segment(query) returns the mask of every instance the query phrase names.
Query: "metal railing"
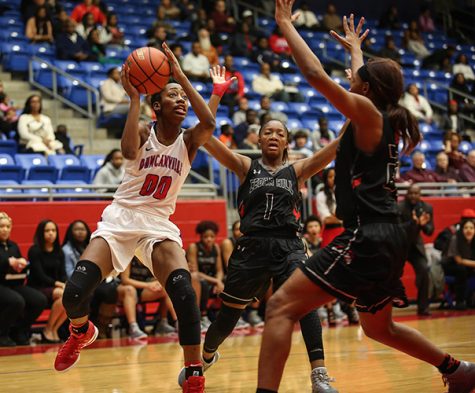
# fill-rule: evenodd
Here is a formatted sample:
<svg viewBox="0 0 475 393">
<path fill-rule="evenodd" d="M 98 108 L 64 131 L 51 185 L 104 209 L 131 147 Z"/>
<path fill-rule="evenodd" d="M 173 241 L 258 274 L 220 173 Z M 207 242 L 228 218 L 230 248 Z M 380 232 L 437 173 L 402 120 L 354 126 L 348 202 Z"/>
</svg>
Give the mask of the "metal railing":
<svg viewBox="0 0 475 393">
<path fill-rule="evenodd" d="M 36 185 L 0 185 L 0 200 L 20 200 L 32 201 L 41 200 L 46 201 L 80 199 L 91 199 L 95 200 L 102 199 L 112 199 L 117 185 L 107 185 L 78 184 L 76 183 L 66 184 L 58 185 L 54 184 Z M 217 186 L 213 184 L 195 184 L 185 183 L 180 191 L 178 198 L 181 199 L 199 198 L 214 199 L 218 198 Z M 33 192 L 23 193 L 24 190 L 32 191 L 36 190 L 39 192 Z M 101 190 L 107 189 L 106 192 Z"/>
<path fill-rule="evenodd" d="M 53 116 L 56 125 L 58 122 L 58 101 L 67 106 L 89 119 L 88 126 L 88 135 L 89 147 L 92 147 L 97 119 L 100 114 L 100 95 L 99 90 L 88 84 L 78 79 L 50 63 L 50 62 L 33 55 L 29 61 L 29 83 L 44 92 L 50 95 L 54 100 L 55 104 L 53 108 Z M 60 92 L 60 77 L 69 81 L 71 86 L 78 86 L 86 90 L 87 97 L 87 107 L 84 109 L 65 97 Z M 35 72 L 40 72 L 43 70 L 47 70 L 51 71 L 52 85 L 51 89 L 39 83 L 35 79 Z"/>
<path fill-rule="evenodd" d="M 475 182 L 455 183 L 447 183 L 438 182 L 436 183 L 417 183 L 421 190 L 421 195 L 430 196 L 436 196 L 449 197 L 453 196 L 466 197 L 475 196 Z M 410 185 L 406 183 L 398 183 L 397 186 L 399 195 L 405 195 Z"/>
</svg>

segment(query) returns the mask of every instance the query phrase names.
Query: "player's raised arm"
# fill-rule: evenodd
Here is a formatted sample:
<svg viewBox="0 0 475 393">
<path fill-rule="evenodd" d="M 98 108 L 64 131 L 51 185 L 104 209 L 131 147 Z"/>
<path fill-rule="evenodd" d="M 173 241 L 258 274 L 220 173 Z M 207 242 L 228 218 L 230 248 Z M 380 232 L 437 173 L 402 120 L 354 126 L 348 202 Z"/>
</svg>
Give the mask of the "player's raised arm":
<svg viewBox="0 0 475 393">
<path fill-rule="evenodd" d="M 358 148 L 366 152 L 372 152 L 376 147 L 380 140 L 382 132 L 382 115 L 371 101 L 363 95 L 355 94 L 346 90 L 331 79 L 324 69 L 320 61 L 296 30 L 292 23 L 298 15 L 292 16 L 292 6 L 296 0 L 276 0 L 276 5 L 275 18 L 292 51 L 294 58 L 302 73 L 312 86 L 320 92 L 335 106 L 337 110 L 350 119 L 356 125 L 355 132 L 365 132 L 364 138 L 359 138 Z M 367 83 L 362 89 L 368 89 Z M 357 74 L 352 78 L 358 78 Z"/>
<path fill-rule="evenodd" d="M 249 169 L 251 162 L 250 158 L 234 152 L 226 146 L 219 140 L 213 136 L 211 138 L 204 146 L 213 157 L 214 157 L 224 166 L 235 173 L 239 178 L 241 182 L 244 180 Z M 225 68 L 218 65 L 210 69 L 210 75 L 213 81 L 213 91 L 208 105 L 214 116 L 216 116 L 218 106 L 223 95 L 235 78 L 225 81 Z"/>
<path fill-rule="evenodd" d="M 210 139 L 215 129 L 215 118 L 205 101 L 201 96 L 194 88 L 182 70 L 177 59 L 165 42 L 162 46 L 171 64 L 172 71 L 172 75 L 177 82 L 181 85 L 186 94 L 195 113 L 199 120 L 198 124 L 187 131 L 188 137 L 184 140 L 187 144 L 190 155 L 190 157 L 194 157 L 196 150 Z"/>
<path fill-rule="evenodd" d="M 124 88 L 130 99 L 130 106 L 121 140 L 121 150 L 124 157 L 129 160 L 135 159 L 140 147 L 143 143 L 143 137 L 144 125 L 139 122 L 140 110 L 140 94 L 136 88 L 131 83 L 129 77 L 130 67 L 125 63 L 122 68 L 121 77 L 121 81 Z"/>
</svg>

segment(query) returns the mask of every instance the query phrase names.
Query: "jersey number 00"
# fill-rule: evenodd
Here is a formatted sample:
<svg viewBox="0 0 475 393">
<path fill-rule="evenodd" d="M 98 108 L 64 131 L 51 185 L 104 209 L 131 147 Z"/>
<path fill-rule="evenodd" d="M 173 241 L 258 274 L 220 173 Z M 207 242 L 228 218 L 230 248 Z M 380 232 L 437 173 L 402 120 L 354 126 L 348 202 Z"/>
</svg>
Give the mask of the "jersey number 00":
<svg viewBox="0 0 475 393">
<path fill-rule="evenodd" d="M 171 176 L 163 176 L 161 177 L 157 175 L 152 174 L 148 174 L 146 177 L 144 182 L 139 193 L 142 196 L 148 196 L 152 195 L 156 199 L 161 200 L 165 199 L 171 186 L 172 180 Z"/>
</svg>

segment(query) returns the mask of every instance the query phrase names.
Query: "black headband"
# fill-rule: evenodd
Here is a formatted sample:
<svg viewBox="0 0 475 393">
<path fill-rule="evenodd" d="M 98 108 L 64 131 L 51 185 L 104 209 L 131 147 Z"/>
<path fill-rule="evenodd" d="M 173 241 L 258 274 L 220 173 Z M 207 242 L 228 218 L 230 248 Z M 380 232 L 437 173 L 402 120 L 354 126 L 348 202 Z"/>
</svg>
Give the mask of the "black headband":
<svg viewBox="0 0 475 393">
<path fill-rule="evenodd" d="M 363 81 L 369 83 L 371 83 L 371 77 L 368 71 L 367 65 L 366 64 L 364 65 L 357 70 L 358 74 Z"/>
</svg>

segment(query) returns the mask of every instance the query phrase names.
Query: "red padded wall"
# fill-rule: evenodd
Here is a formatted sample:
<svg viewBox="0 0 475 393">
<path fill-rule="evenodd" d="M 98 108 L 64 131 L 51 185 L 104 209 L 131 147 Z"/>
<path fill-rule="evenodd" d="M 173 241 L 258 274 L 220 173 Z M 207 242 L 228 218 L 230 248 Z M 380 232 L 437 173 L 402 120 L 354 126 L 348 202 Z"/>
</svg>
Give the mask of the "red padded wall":
<svg viewBox="0 0 475 393">
<path fill-rule="evenodd" d="M 111 201 L 75 201 L 73 202 L 0 202 L 0 210 L 8 213 L 13 218 L 13 227 L 11 239 L 19 244 L 23 253 L 26 257 L 28 249 L 31 245 L 35 229 L 39 221 L 46 218 L 51 219 L 57 223 L 59 227 L 61 243 L 69 223 L 77 219 L 81 219 L 88 223 L 92 231 L 94 231 L 104 209 Z M 172 217 L 172 221 L 180 228 L 185 247 L 197 239 L 195 232 L 195 225 L 202 220 L 212 220 L 218 223 L 220 230 L 218 237 L 218 242 L 227 237 L 226 212 L 226 206 L 224 200 L 185 200 L 177 202 L 177 207 L 175 213 Z"/>
</svg>

